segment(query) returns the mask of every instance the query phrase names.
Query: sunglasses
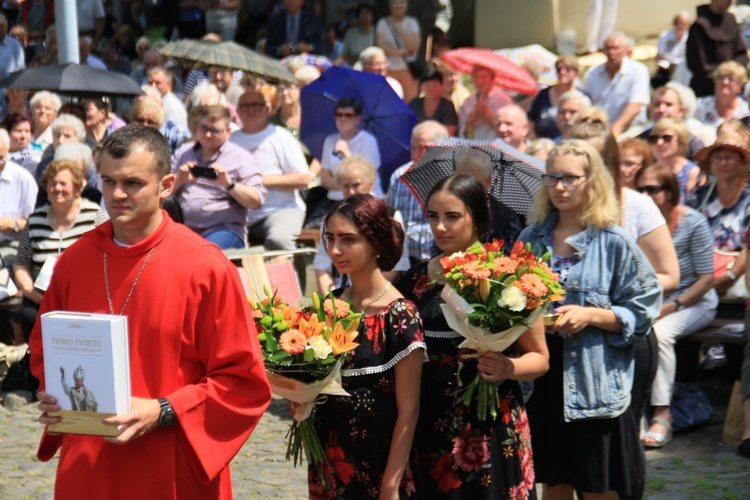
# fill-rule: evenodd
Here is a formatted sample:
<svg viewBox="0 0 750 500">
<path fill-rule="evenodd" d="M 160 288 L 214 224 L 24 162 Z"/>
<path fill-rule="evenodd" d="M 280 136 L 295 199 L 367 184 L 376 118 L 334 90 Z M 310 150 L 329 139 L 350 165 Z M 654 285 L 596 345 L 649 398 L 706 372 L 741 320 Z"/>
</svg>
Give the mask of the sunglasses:
<svg viewBox="0 0 750 500">
<path fill-rule="evenodd" d="M 664 190 L 665 188 L 666 187 L 662 185 L 656 186 L 651 185 L 653 186 L 641 186 L 637 187 L 637 191 L 644 194 L 653 195 L 658 193 Z"/>
<path fill-rule="evenodd" d="M 236 108 L 239 110 L 245 111 L 252 110 L 258 110 L 266 106 L 265 103 L 255 102 L 253 103 L 245 103 L 241 104 Z"/>
<path fill-rule="evenodd" d="M 357 116 L 355 113 L 351 112 L 335 112 L 334 116 L 335 116 L 336 119 L 342 118 L 351 119 L 355 118 Z"/>
<path fill-rule="evenodd" d="M 666 134 L 663 135 L 652 135 L 648 137 L 648 142 L 651 144 L 657 144 L 660 140 L 664 142 L 664 143 L 668 143 L 672 142 L 675 138 L 676 137 L 674 135 Z"/>
</svg>

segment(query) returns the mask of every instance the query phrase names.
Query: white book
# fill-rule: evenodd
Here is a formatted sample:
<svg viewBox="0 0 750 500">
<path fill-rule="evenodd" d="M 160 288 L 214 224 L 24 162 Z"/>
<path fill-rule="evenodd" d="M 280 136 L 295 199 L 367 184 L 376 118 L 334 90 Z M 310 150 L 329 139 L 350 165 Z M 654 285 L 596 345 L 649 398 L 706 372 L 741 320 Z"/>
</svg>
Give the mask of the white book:
<svg viewBox="0 0 750 500">
<path fill-rule="evenodd" d="M 45 378 L 45 391 L 56 398 L 61 411 L 49 414 L 62 417 L 62 422 L 49 426 L 49 431 L 65 433 L 110 436 L 117 436 L 118 428 L 100 423 L 107 416 L 122 415 L 130 409 L 130 381 L 127 318 L 123 316 L 55 311 L 41 315 Z"/>
</svg>

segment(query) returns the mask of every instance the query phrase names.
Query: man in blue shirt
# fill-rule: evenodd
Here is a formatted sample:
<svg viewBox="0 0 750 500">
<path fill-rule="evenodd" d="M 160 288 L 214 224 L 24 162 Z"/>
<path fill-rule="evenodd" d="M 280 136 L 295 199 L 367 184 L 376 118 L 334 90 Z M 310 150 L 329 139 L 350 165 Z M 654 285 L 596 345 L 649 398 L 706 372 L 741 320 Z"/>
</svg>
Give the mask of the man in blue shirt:
<svg viewBox="0 0 750 500">
<path fill-rule="evenodd" d="M 23 47 L 17 40 L 7 35 L 8 27 L 8 23 L 7 19 L 4 15 L 0 14 L 0 77 L 5 78 L 11 73 L 20 70 L 25 69 L 25 59 Z"/>
</svg>

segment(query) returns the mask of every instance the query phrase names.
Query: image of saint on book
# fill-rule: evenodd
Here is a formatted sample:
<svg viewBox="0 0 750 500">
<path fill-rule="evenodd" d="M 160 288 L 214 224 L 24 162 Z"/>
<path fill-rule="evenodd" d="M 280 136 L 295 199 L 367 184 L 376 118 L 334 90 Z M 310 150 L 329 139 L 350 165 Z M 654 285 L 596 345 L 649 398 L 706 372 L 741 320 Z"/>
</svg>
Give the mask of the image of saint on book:
<svg viewBox="0 0 750 500">
<path fill-rule="evenodd" d="M 84 386 L 84 379 L 86 375 L 85 370 L 79 365 L 73 372 L 73 378 L 74 386 L 70 387 L 66 381 L 64 368 L 60 366 L 61 379 L 61 383 L 64 393 L 69 397 L 71 405 L 71 410 L 97 412 L 97 402 L 93 393 Z"/>
</svg>

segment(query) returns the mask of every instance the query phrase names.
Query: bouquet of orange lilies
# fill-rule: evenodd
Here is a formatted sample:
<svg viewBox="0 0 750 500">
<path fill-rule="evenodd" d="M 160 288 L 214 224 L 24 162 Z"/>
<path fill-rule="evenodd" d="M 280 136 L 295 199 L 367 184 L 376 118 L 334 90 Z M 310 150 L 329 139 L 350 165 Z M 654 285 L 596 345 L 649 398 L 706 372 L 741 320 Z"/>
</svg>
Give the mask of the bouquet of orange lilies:
<svg viewBox="0 0 750 500">
<path fill-rule="evenodd" d="M 503 241 L 496 240 L 486 244 L 476 243 L 463 252 L 458 252 L 440 259 L 442 269 L 441 278 L 447 282 L 441 294 L 445 304 L 440 305 L 450 327 L 466 339 L 458 346 L 480 352 L 501 352 L 509 347 L 542 313 L 546 305 L 551 301 L 562 300 L 564 292 L 557 276 L 546 263 L 550 255 L 536 256 L 529 247 L 517 241 L 508 256 L 503 253 Z M 486 420 L 488 410 L 493 420 L 497 417 L 499 398 L 497 386 L 478 375 L 464 390 L 461 401 L 469 405 L 474 398 L 477 402 L 477 415 L 482 420 Z"/>
<path fill-rule="evenodd" d="M 313 294 L 312 305 L 305 307 L 290 305 L 282 302 L 266 288 L 266 298 L 254 303 L 250 301 L 256 324 L 269 382 L 273 393 L 288 400 L 293 414 L 294 420 L 287 435 L 288 442 L 286 460 L 292 460 L 295 466 L 301 462 L 301 448 L 308 463 L 319 464 L 326 459 L 312 422 L 308 420 L 317 399 L 323 394 L 349 396 L 340 385 L 340 368 L 346 356 L 357 347 L 356 340 L 361 314 L 352 312 L 349 302 L 333 297 L 324 298 L 318 293 Z"/>
</svg>

